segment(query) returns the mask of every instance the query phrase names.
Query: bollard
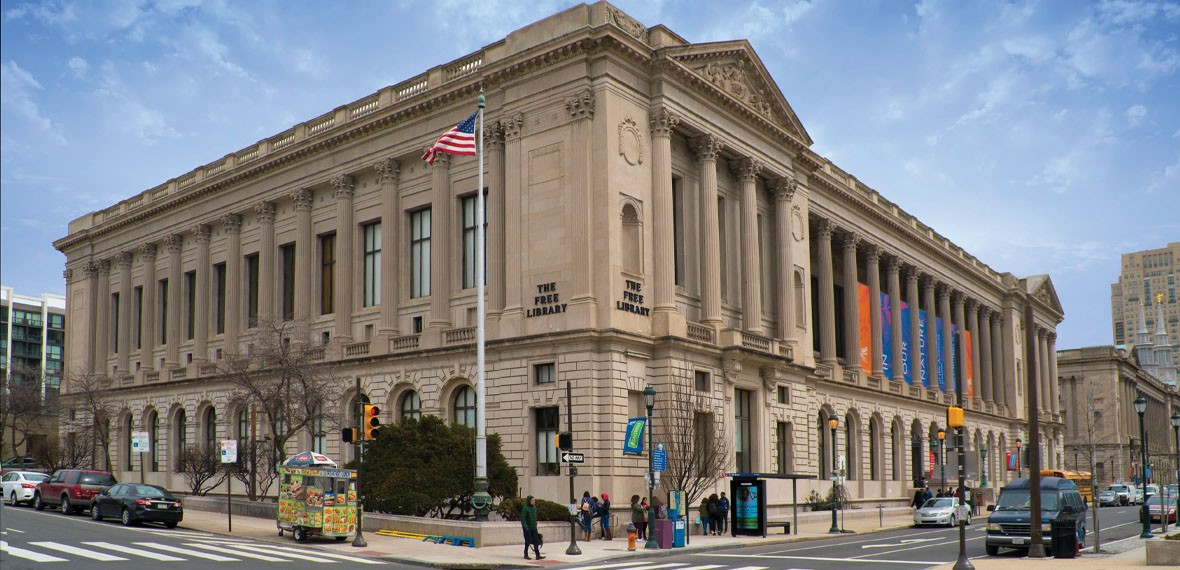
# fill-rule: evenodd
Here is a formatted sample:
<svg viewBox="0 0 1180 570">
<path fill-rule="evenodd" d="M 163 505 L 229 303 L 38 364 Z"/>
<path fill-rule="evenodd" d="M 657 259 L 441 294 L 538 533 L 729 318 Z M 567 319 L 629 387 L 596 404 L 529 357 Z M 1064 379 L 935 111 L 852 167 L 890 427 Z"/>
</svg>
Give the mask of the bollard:
<svg viewBox="0 0 1180 570">
<path fill-rule="evenodd" d="M 627 551 L 636 551 L 637 530 L 633 523 L 627 526 Z"/>
<path fill-rule="evenodd" d="M 883 510 L 884 506 L 880 504 L 877 507 L 879 511 L 879 527 L 883 527 Z"/>
</svg>

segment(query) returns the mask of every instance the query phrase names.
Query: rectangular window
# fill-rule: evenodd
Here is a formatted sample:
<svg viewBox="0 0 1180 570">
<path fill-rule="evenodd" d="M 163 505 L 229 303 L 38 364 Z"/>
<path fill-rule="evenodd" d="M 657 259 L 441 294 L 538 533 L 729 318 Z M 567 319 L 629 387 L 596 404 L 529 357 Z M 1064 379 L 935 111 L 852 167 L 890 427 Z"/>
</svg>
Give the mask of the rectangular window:
<svg viewBox="0 0 1180 570">
<path fill-rule="evenodd" d="M 282 320 L 289 321 L 294 319 L 295 291 L 295 271 L 296 269 L 295 244 L 288 244 L 281 247 L 282 272 Z"/>
<path fill-rule="evenodd" d="M 321 265 L 320 270 L 320 314 L 325 315 L 334 313 L 334 282 L 335 248 L 336 235 L 332 233 L 320 236 L 319 240 L 320 258 Z"/>
<path fill-rule="evenodd" d="M 112 293 L 111 298 L 111 321 L 110 325 L 112 328 L 110 337 L 112 340 L 110 344 L 111 353 L 119 353 L 119 337 L 120 299 L 119 293 Z"/>
<path fill-rule="evenodd" d="M 64 315 L 50 314 L 48 320 L 48 326 L 51 328 L 64 329 Z"/>
<path fill-rule="evenodd" d="M 752 392 L 740 389 L 734 389 L 735 424 L 735 468 L 740 472 L 747 473 L 752 471 Z"/>
<path fill-rule="evenodd" d="M 555 367 L 555 363 L 534 364 L 534 376 L 536 384 L 552 384 L 556 381 Z"/>
<path fill-rule="evenodd" d="M 709 391 L 711 387 L 710 384 L 710 373 L 706 371 L 698 371 L 700 370 L 694 372 L 695 380 L 695 386 L 697 391 Z"/>
<path fill-rule="evenodd" d="M 133 333 L 134 335 L 136 349 L 142 349 L 142 320 L 143 286 L 137 286 L 133 288 L 133 306 L 132 306 L 134 329 Z"/>
<path fill-rule="evenodd" d="M 381 254 L 382 230 L 380 222 L 374 222 L 363 226 L 364 253 L 363 268 L 363 307 L 378 306 L 381 302 L 380 294 Z"/>
<path fill-rule="evenodd" d="M 723 197 L 718 197 L 717 202 L 717 211 L 719 235 L 720 267 L 720 295 L 723 300 L 728 300 L 728 281 L 729 277 L 728 264 L 729 251 L 725 201 Z"/>
<path fill-rule="evenodd" d="M 257 326 L 259 313 L 259 287 L 260 283 L 259 272 L 259 254 L 252 254 L 245 257 L 247 289 L 248 327 L 253 328 Z"/>
<path fill-rule="evenodd" d="M 790 468 L 788 458 L 789 449 L 788 440 L 788 427 L 786 422 L 776 422 L 776 446 L 777 456 L 776 463 L 777 473 L 782 474 L 788 473 Z"/>
<path fill-rule="evenodd" d="M 555 439 L 558 432 L 560 416 L 558 407 L 547 407 L 534 409 L 537 452 L 537 476 L 560 475 L 560 465 Z"/>
<path fill-rule="evenodd" d="M 673 176 L 672 183 L 672 202 L 674 245 L 674 266 L 675 286 L 685 286 L 686 263 L 685 252 L 685 230 L 683 188 L 682 179 Z"/>
<path fill-rule="evenodd" d="M 168 327 L 168 292 L 169 284 L 168 279 L 163 279 L 158 282 L 157 296 L 159 301 L 159 332 L 158 336 L 160 344 L 168 344 L 168 339 L 167 331 Z"/>
<path fill-rule="evenodd" d="M 189 271 L 184 274 L 185 283 L 186 305 L 186 339 L 191 340 L 194 338 L 196 325 L 195 319 L 196 315 L 196 271 Z"/>
<path fill-rule="evenodd" d="M 413 316 L 411 322 L 411 330 L 412 334 L 420 334 L 423 329 L 423 316 Z"/>
<path fill-rule="evenodd" d="M 215 334 L 224 334 L 227 304 L 226 299 L 226 263 L 220 263 L 213 266 L 214 274 L 214 292 L 215 314 Z"/>
<path fill-rule="evenodd" d="M 714 430 L 715 422 L 712 414 L 704 412 L 694 412 L 693 419 L 693 445 L 694 475 L 699 476 L 709 476 L 708 469 L 714 462 L 709 460 L 710 456 L 719 452 Z"/>
<path fill-rule="evenodd" d="M 778 385 L 777 388 L 777 395 L 778 403 L 783 404 L 790 404 L 790 392 L 788 386 Z"/>
<path fill-rule="evenodd" d="M 462 198 L 463 226 L 463 289 L 476 287 L 476 234 L 477 224 L 476 207 L 477 197 L 473 195 Z M 484 193 L 483 227 L 485 236 L 484 243 L 484 281 L 486 285 L 487 250 L 487 212 L 486 189 Z"/>
<path fill-rule="evenodd" d="M 410 270 L 410 298 L 417 298 L 429 295 L 431 286 L 430 280 L 431 258 L 430 244 L 431 232 L 431 210 L 427 208 L 411 213 Z"/>
</svg>

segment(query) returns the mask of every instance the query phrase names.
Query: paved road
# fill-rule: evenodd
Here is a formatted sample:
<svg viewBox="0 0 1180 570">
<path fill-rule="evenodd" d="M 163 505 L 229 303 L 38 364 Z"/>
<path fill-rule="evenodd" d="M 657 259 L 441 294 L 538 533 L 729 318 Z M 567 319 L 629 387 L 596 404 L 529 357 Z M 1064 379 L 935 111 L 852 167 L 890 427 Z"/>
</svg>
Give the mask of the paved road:
<svg viewBox="0 0 1180 570">
<path fill-rule="evenodd" d="M 94 569 L 159 567 L 161 563 L 181 563 L 178 567 L 197 569 L 219 568 L 223 566 L 282 570 L 320 568 L 329 563 L 334 568 L 367 568 L 377 564 L 391 569 L 397 567 L 375 559 L 358 556 L 348 556 L 315 549 L 313 545 L 283 545 L 216 535 L 179 528 L 171 531 L 160 525 L 147 524 L 137 527 L 126 527 L 114 522 L 93 522 L 86 516 L 68 516 L 52 511 L 38 512 L 30 508 L 4 505 L 0 509 L 0 565 L 5 570 L 49 568 Z"/>
<path fill-rule="evenodd" d="M 900 569 L 911 568 L 915 570 L 954 562 L 958 554 L 958 527 L 952 528 L 911 528 L 858 535 L 841 535 L 828 539 L 691 554 L 621 563 L 609 563 L 567 566 L 565 570 L 830 570 L 887 568 Z M 1103 543 L 1138 535 L 1141 529 L 1134 507 L 1105 508 L 1100 511 Z M 967 555 L 971 558 L 984 557 L 985 516 L 975 519 L 967 531 Z M 1018 560 L 1023 553 L 1004 549 L 998 556 Z M 1087 535 L 1087 546 L 1093 546 L 1093 533 Z"/>
</svg>

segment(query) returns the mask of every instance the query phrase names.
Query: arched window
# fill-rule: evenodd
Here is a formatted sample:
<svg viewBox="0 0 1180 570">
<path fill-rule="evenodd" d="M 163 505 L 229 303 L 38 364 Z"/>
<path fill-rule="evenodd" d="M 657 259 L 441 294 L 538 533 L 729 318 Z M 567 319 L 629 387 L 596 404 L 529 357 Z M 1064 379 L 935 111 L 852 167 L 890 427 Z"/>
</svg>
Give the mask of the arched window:
<svg viewBox="0 0 1180 570">
<path fill-rule="evenodd" d="M 243 445 L 249 438 L 250 433 L 249 412 L 248 407 L 244 406 L 237 412 L 236 426 L 237 424 L 237 431 L 236 435 L 239 442 L 239 452 L 244 451 Z"/>
<path fill-rule="evenodd" d="M 622 237 L 621 244 L 622 250 L 623 270 L 635 274 L 642 274 L 642 224 L 638 212 L 633 204 L 628 203 L 623 206 L 621 215 L 622 221 Z"/>
<path fill-rule="evenodd" d="M 903 428 L 898 418 L 895 418 L 891 425 L 891 439 L 892 455 L 890 479 L 896 481 L 902 481 L 904 476 L 903 433 Z"/>
<path fill-rule="evenodd" d="M 911 429 L 911 475 L 915 486 L 920 486 L 920 484 L 925 478 L 923 466 L 925 465 L 923 454 L 924 446 L 924 440 L 921 425 L 918 420 L 914 420 Z"/>
<path fill-rule="evenodd" d="M 147 429 L 149 436 L 150 469 L 153 473 L 159 471 L 159 458 L 158 454 L 159 446 L 159 428 L 158 413 L 153 409 L 149 414 L 147 420 Z"/>
<path fill-rule="evenodd" d="M 794 295 L 795 317 L 795 325 L 802 328 L 806 326 L 805 288 L 802 271 L 795 271 L 794 276 Z"/>
<path fill-rule="evenodd" d="M 407 392 L 402 396 L 399 410 L 399 420 L 403 421 L 407 419 L 421 420 L 421 402 L 420 395 L 415 391 L 412 390 Z"/>
<path fill-rule="evenodd" d="M 204 443 L 207 449 L 218 449 L 219 447 L 217 440 L 216 423 L 216 411 L 211 405 L 205 412 L 203 420 L 204 434 Z"/>
<path fill-rule="evenodd" d="M 824 480 L 828 478 L 829 471 L 832 469 L 832 462 L 829 455 L 829 430 L 826 417 L 824 413 L 820 412 L 817 419 L 817 431 L 818 455 L 819 461 L 817 467 L 817 475 L 820 480 Z"/>
<path fill-rule="evenodd" d="M 454 423 L 458 425 L 463 425 L 472 428 L 476 428 L 476 396 L 474 390 L 468 386 L 462 386 L 456 393 L 454 398 L 453 415 Z"/>
<path fill-rule="evenodd" d="M 122 422 L 122 427 L 124 446 L 125 450 L 124 455 L 124 469 L 130 471 L 134 469 L 134 456 L 132 444 L 133 430 L 131 415 L 127 415 Z"/>
<path fill-rule="evenodd" d="M 318 453 L 326 453 L 327 439 L 327 435 L 325 427 L 325 419 L 322 410 L 322 406 L 318 405 L 315 408 L 315 412 L 309 427 L 311 435 L 311 449 Z"/>
<path fill-rule="evenodd" d="M 859 436 L 857 428 L 854 424 L 854 417 L 849 413 L 845 418 L 845 440 L 844 453 L 846 478 L 849 480 L 855 480 L 859 478 L 858 467 L 858 462 L 855 461 Z"/>
<path fill-rule="evenodd" d="M 173 437 L 174 445 L 173 458 L 174 456 L 173 464 L 178 466 L 180 456 L 187 446 L 187 418 L 185 410 L 182 408 L 176 411 L 174 422 L 174 432 Z"/>
<path fill-rule="evenodd" d="M 881 479 L 879 465 L 881 447 L 879 442 L 880 432 L 877 422 L 874 418 L 870 418 L 869 425 L 869 442 L 870 448 L 869 452 L 870 472 L 869 480 L 877 481 Z"/>
</svg>

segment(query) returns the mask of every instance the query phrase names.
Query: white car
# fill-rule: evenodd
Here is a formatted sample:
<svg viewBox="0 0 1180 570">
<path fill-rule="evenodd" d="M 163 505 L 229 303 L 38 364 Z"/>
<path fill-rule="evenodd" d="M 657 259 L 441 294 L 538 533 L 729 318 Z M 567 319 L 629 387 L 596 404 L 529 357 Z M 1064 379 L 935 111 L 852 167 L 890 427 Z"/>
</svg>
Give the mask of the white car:
<svg viewBox="0 0 1180 570">
<path fill-rule="evenodd" d="M 4 474 L 0 482 L 0 486 L 2 486 L 3 498 L 6 502 L 15 506 L 23 502 L 32 502 L 37 483 L 48 479 L 48 474 L 26 471 L 12 471 Z"/>
<path fill-rule="evenodd" d="M 918 509 L 914 513 L 914 526 L 919 527 L 926 525 L 938 525 L 957 526 L 960 520 L 964 520 L 969 526 L 971 522 L 971 516 L 965 504 L 961 506 L 958 497 L 937 497 L 929 499 Z"/>
</svg>

